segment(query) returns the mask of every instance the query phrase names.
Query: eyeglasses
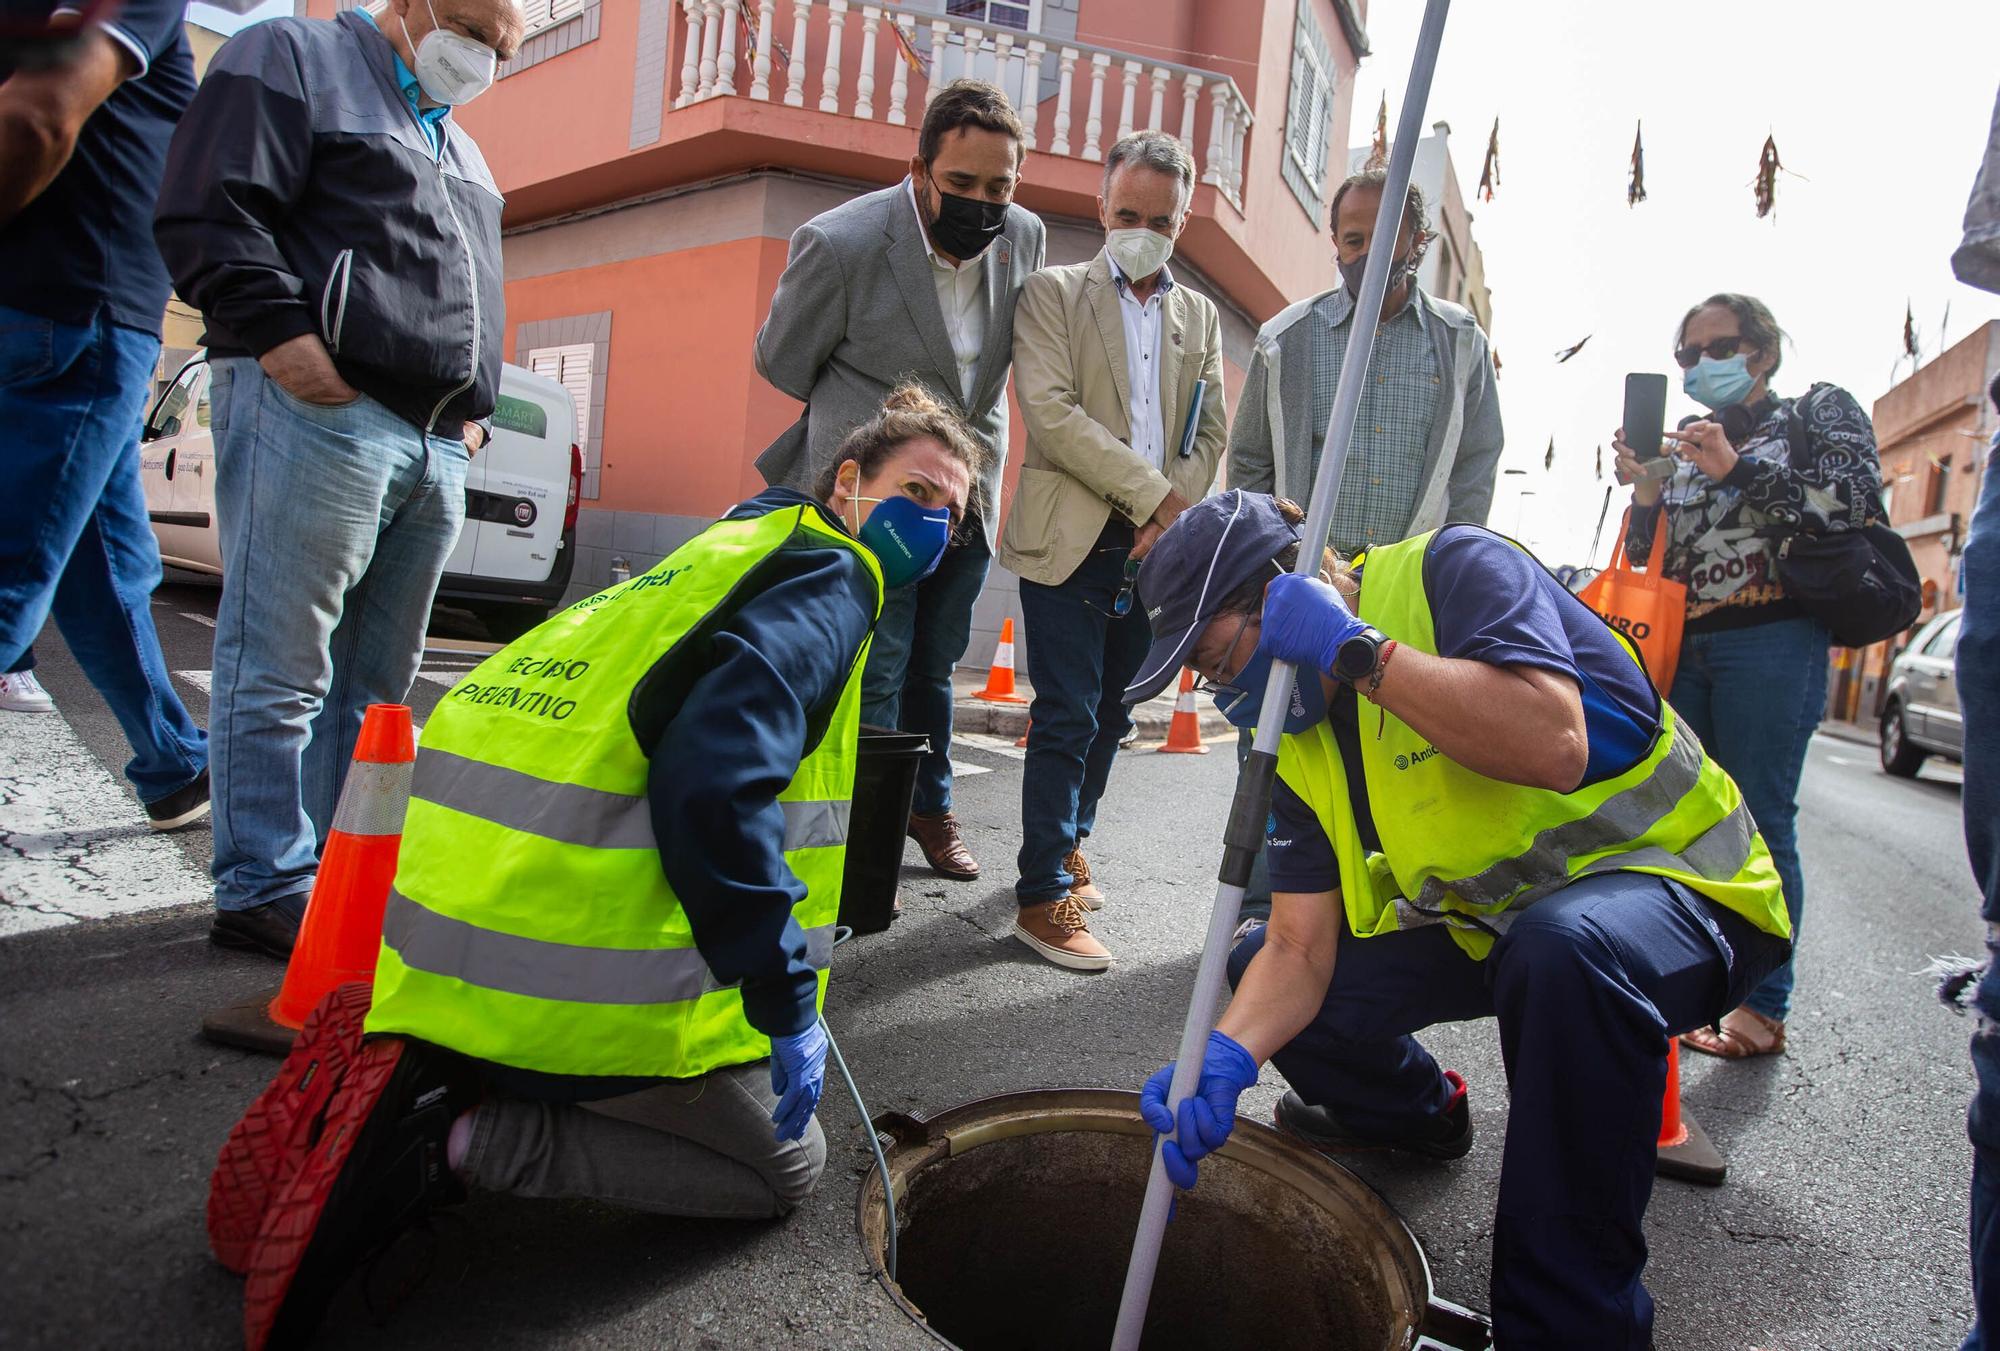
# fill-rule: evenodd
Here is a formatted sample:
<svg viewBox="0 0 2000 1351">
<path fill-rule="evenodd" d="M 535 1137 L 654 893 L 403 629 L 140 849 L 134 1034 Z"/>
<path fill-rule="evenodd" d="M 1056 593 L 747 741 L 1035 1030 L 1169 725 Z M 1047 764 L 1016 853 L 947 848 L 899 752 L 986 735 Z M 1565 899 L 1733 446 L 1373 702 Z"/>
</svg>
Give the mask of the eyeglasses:
<svg viewBox="0 0 2000 1351">
<path fill-rule="evenodd" d="M 1689 345 L 1676 350 L 1674 356 L 1677 363 L 1682 369 L 1692 369 L 1703 355 L 1720 361 L 1733 356 L 1746 345 L 1756 351 L 1755 344 L 1746 344 L 1746 340 L 1740 335 L 1729 335 L 1714 340 L 1704 345 Z"/>
<path fill-rule="evenodd" d="M 1136 581 L 1144 560 L 1128 557 L 1123 567 L 1122 584 L 1114 596 L 1109 611 L 1097 606 L 1090 607 L 1111 618 L 1118 619 L 1128 616 L 1134 604 Z"/>
<path fill-rule="evenodd" d="M 1223 697 L 1239 697 L 1245 692 L 1229 682 L 1239 678 L 1246 662 L 1238 665 L 1225 679 L 1212 680 L 1204 676 L 1197 676 L 1192 688 L 1197 692 Z M 1229 643 L 1222 653 L 1222 661 L 1231 661 L 1252 616 L 1247 612 L 1242 615 Z"/>
</svg>

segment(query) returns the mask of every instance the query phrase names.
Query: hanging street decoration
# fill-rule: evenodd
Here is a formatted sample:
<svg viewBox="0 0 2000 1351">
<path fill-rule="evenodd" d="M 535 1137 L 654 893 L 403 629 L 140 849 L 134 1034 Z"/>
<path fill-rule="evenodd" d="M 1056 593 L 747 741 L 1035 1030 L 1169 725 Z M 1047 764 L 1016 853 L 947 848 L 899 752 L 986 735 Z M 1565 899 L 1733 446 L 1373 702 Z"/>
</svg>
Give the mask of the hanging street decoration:
<svg viewBox="0 0 2000 1351">
<path fill-rule="evenodd" d="M 1903 354 L 1915 361 L 1919 358 L 1918 339 L 1914 328 L 1913 311 L 1910 303 L 1906 301 L 1906 316 L 1903 334 Z"/>
<path fill-rule="evenodd" d="M 1555 457 L 1555 449 L 1552 436 L 1551 435 L 1545 455 L 1544 466 L 1546 471 L 1552 471 Z"/>
<path fill-rule="evenodd" d="M 1500 181 L 1498 133 L 1499 120 L 1496 115 L 1485 153 L 1483 167 L 1476 194 L 1483 201 L 1490 202 Z"/>
<path fill-rule="evenodd" d="M 1364 165 L 1364 170 L 1386 169 L 1389 157 L 1389 143 L 1387 124 L 1386 94 L 1384 94 L 1378 112 L 1378 117 L 1369 155 Z"/>
<path fill-rule="evenodd" d="M 1766 218 L 1774 208 L 1777 173 L 1783 168 L 1775 147 L 1774 137 L 1768 134 L 1760 155 L 1755 185 L 1756 214 L 1759 219 Z"/>
<path fill-rule="evenodd" d="M 891 26 L 897 40 L 899 54 L 912 72 L 928 80 L 930 76 L 930 71 L 922 56 L 916 51 L 909 34 L 900 23 L 892 21 Z"/>
<path fill-rule="evenodd" d="M 1495 347 L 1490 349 L 1495 377 L 1498 378 L 1502 372 L 1502 363 L 1500 355 Z"/>
<path fill-rule="evenodd" d="M 760 32 L 755 16 L 748 6 L 742 12 L 742 32 L 744 37 L 746 64 L 753 64 L 759 44 Z M 770 54 L 774 69 L 789 71 L 791 56 L 788 46 L 774 35 Z"/>
<path fill-rule="evenodd" d="M 1596 479 L 1601 481 L 1603 477 L 1603 447 L 1601 443 L 1596 448 L 1596 452 L 1595 475 Z"/>
<path fill-rule="evenodd" d="M 1555 357 L 1558 364 L 1566 363 L 1580 352 L 1594 334 L 1590 334 L 1569 348 L 1556 352 Z"/>
<path fill-rule="evenodd" d="M 1646 200 L 1647 194 L 1644 184 L 1644 167 L 1642 137 L 1642 124 L 1635 123 L 1635 137 L 1630 166 L 1630 178 L 1628 186 L 1628 208 Z"/>
</svg>

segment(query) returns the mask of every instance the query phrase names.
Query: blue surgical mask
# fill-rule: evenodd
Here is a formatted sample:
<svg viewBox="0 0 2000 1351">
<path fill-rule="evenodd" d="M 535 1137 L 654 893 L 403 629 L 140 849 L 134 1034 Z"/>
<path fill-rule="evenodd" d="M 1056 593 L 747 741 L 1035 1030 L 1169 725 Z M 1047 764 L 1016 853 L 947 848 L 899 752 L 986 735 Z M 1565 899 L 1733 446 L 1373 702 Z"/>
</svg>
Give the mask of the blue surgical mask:
<svg viewBox="0 0 2000 1351">
<path fill-rule="evenodd" d="M 1259 650 L 1233 679 L 1233 685 L 1217 691 L 1213 697 L 1217 708 L 1231 725 L 1244 729 L 1254 728 L 1260 712 L 1273 658 Z M 1306 672 L 1303 680 L 1295 670 L 1283 731 L 1295 735 L 1308 731 L 1326 718 L 1328 709 L 1323 686 L 1314 673 Z"/>
<path fill-rule="evenodd" d="M 885 588 L 894 589 L 926 578 L 939 566 L 952 534 L 949 510 L 931 510 L 906 497 L 898 496 L 885 499 L 854 497 L 857 513 L 861 502 L 874 501 L 878 504 L 858 530 L 858 540 L 874 554 L 881 568 Z"/>
<path fill-rule="evenodd" d="M 1704 355 L 1682 375 L 1684 392 L 1711 410 L 1717 410 L 1741 402 L 1756 383 L 1756 378 L 1747 370 L 1747 357 L 1741 352 L 1727 359 L 1717 359 Z"/>
</svg>

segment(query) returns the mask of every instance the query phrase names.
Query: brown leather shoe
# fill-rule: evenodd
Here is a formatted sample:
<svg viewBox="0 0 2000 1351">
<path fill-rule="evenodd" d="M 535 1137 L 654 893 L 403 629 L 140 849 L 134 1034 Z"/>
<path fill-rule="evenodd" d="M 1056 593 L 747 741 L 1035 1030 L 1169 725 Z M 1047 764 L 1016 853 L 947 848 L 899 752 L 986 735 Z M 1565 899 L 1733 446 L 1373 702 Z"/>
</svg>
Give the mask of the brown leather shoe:
<svg viewBox="0 0 2000 1351">
<path fill-rule="evenodd" d="M 1105 899 L 1102 892 L 1094 884 L 1089 864 L 1079 848 L 1074 848 L 1065 858 L 1063 868 L 1074 877 L 1070 896 L 1087 910 L 1094 912 L 1102 908 Z"/>
<path fill-rule="evenodd" d="M 966 847 L 955 815 L 948 811 L 935 815 L 911 814 L 906 833 L 918 843 L 930 867 L 939 875 L 958 880 L 972 880 L 980 875 L 980 866 Z"/>
<path fill-rule="evenodd" d="M 1074 897 L 1020 907 L 1014 932 L 1017 938 L 1052 963 L 1074 970 L 1091 972 L 1102 971 L 1114 964 L 1113 955 L 1089 932 L 1083 907 Z"/>
</svg>

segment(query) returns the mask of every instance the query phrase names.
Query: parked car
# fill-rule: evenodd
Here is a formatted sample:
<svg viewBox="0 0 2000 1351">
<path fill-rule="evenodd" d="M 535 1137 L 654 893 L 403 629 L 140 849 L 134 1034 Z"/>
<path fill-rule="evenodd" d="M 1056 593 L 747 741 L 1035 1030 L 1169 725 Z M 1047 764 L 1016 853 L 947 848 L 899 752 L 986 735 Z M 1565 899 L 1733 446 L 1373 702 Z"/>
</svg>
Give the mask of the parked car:
<svg viewBox="0 0 2000 1351">
<path fill-rule="evenodd" d="M 466 479 L 466 521 L 441 581 L 438 599 L 473 611 L 498 641 L 509 641 L 542 620 L 561 601 L 572 572 L 582 465 L 580 450 L 570 440 L 577 422 L 569 393 L 556 381 L 512 364 L 504 365 L 490 441 L 471 461 Z M 220 576 L 222 569 L 215 503 L 213 439 L 210 430 L 209 363 L 200 352 L 184 366 L 153 406 L 143 430 L 142 475 L 149 514 L 164 561 L 175 567 Z"/>
<path fill-rule="evenodd" d="M 1963 757 L 1963 724 L 1955 679 L 1954 662 L 1962 612 L 1955 610 L 1934 618 L 1896 658 L 1891 666 L 1880 725 L 1880 761 L 1885 772 L 1902 777 L 1913 777 L 1925 759 L 1933 753 L 1960 762 Z"/>
</svg>

